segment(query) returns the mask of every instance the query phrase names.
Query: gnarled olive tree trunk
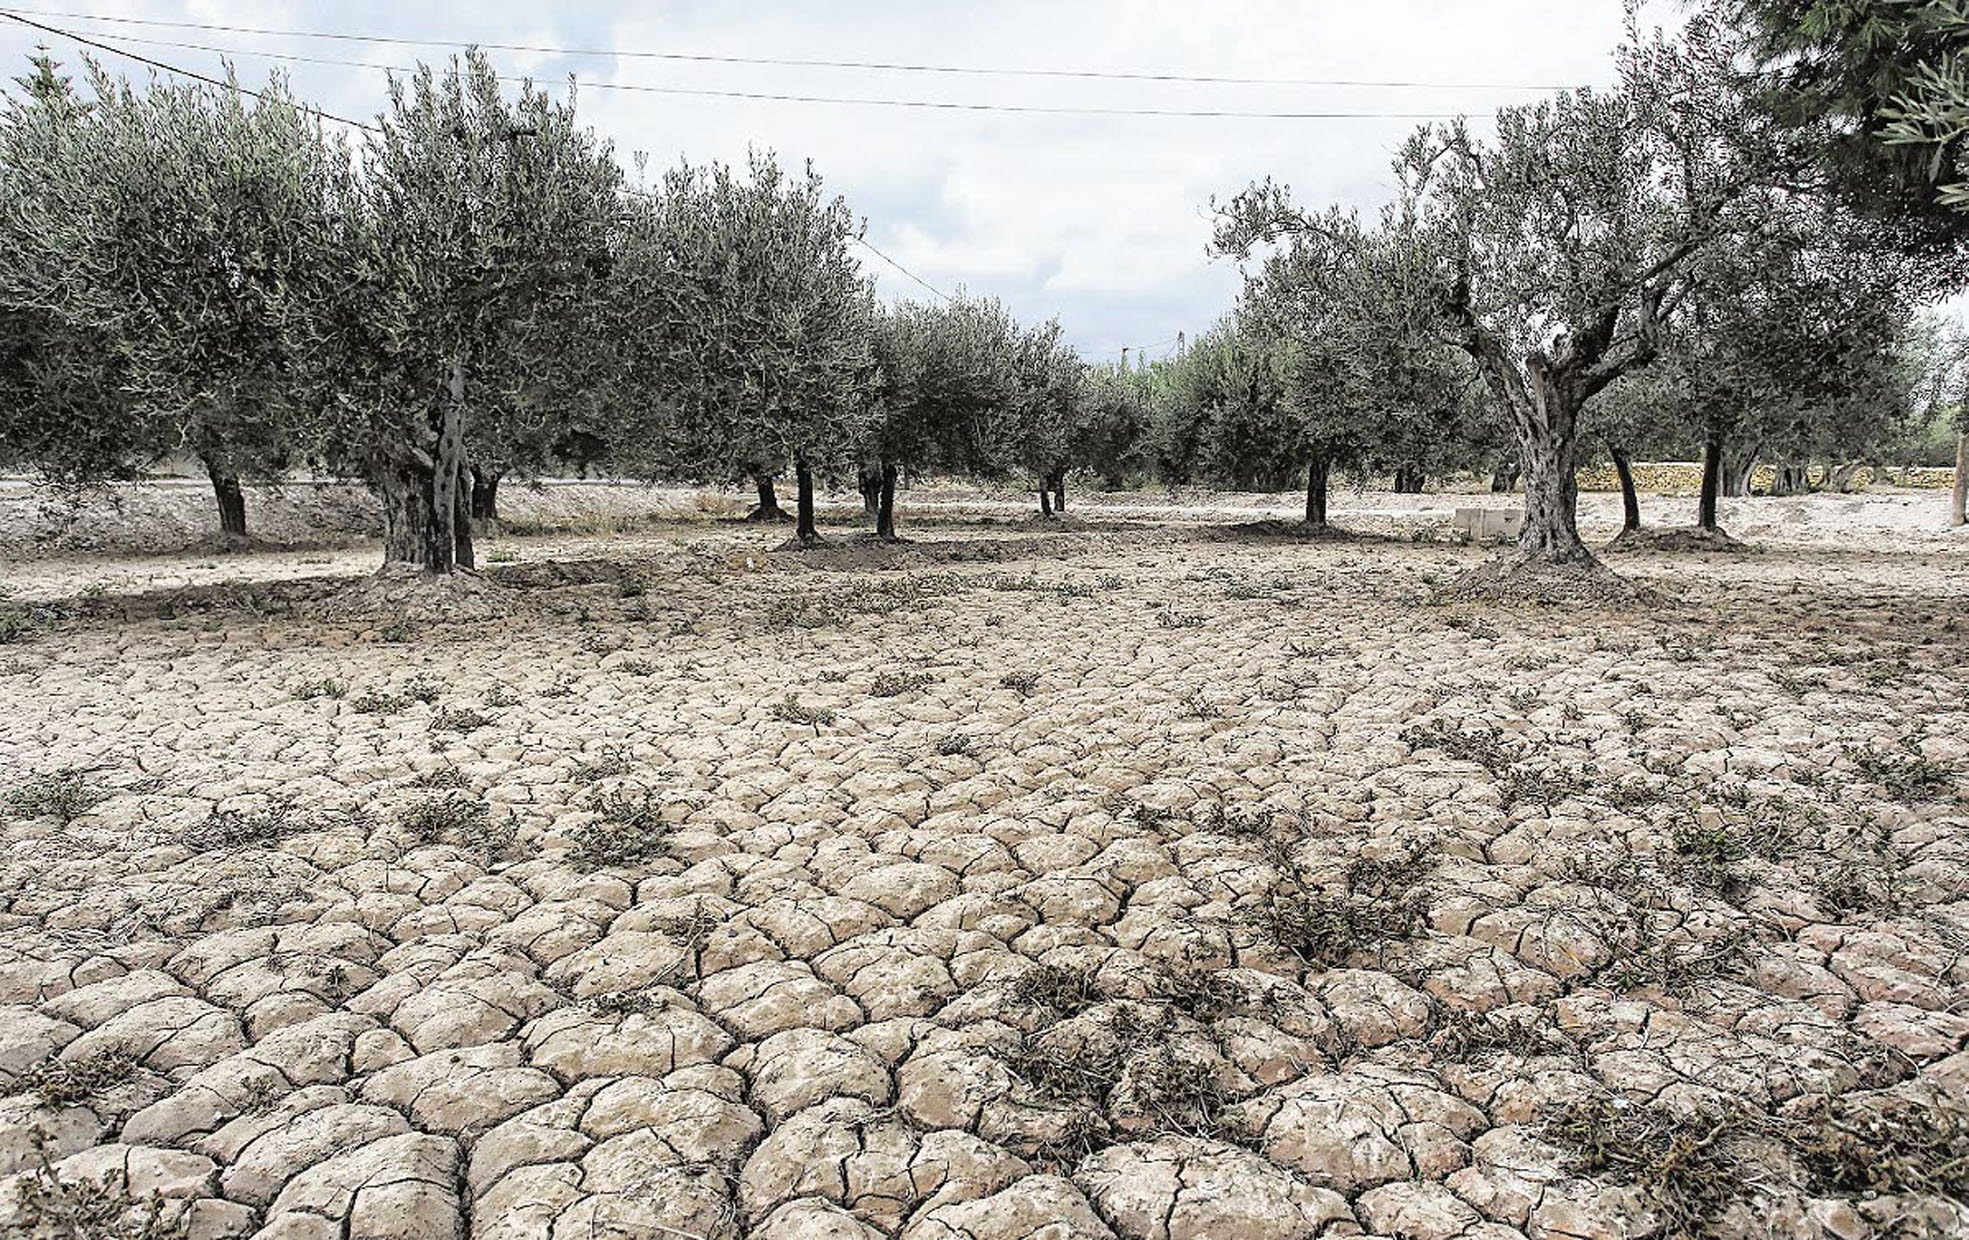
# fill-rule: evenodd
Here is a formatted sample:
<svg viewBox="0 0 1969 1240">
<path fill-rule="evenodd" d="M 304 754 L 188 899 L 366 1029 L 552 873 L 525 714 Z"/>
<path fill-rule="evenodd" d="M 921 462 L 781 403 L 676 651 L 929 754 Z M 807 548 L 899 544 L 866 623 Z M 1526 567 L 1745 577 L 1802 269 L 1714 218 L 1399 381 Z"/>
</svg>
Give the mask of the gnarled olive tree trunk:
<svg viewBox="0 0 1969 1240">
<path fill-rule="evenodd" d="M 221 535 L 243 537 L 247 534 L 245 498 L 239 477 L 225 454 L 220 451 L 201 455 L 200 459 L 205 466 L 214 491 L 218 511 Z"/>
<path fill-rule="evenodd" d="M 815 498 L 813 472 L 805 455 L 798 455 L 795 460 L 795 467 L 797 487 L 796 522 L 795 539 L 804 546 L 814 546 L 820 544 L 815 515 Z"/>
<path fill-rule="evenodd" d="M 1640 530 L 1641 522 L 1637 491 L 1632 469 L 1631 459 L 1623 448 L 1610 444 L 1609 449 L 1621 491 L 1623 511 L 1622 533 Z"/>
<path fill-rule="evenodd" d="M 859 470 L 858 485 L 864 504 L 864 516 L 879 519 L 884 466 L 864 466 Z"/>
<path fill-rule="evenodd" d="M 1518 442 L 1517 464 L 1523 471 L 1524 515 L 1515 553 L 1466 575 L 1466 587 L 1478 592 L 1511 591 L 1521 576 L 1576 583 L 1589 580 L 1603 584 L 1619 580 L 1586 547 L 1577 525 L 1578 481 L 1582 445 L 1578 419 L 1585 402 L 1637 359 L 1631 357 L 1609 364 L 1605 355 L 1617 318 L 1609 312 L 1552 355 L 1534 354 L 1520 363 L 1498 338 L 1474 323 L 1466 346 L 1491 389 L 1507 411 Z"/>
<path fill-rule="evenodd" d="M 435 451 L 428 453 L 418 450 L 398 456 L 385 464 L 373 482 L 383 497 L 385 566 L 410 565 L 435 576 L 475 566 L 471 527 L 470 480 L 464 442 L 465 362 L 462 353 L 453 359 L 447 398 L 440 413 Z"/>
<path fill-rule="evenodd" d="M 780 505 L 777 499 L 773 475 L 764 469 L 751 470 L 757 493 L 757 504 L 746 516 L 747 521 L 776 522 L 789 521 L 793 519 Z"/>
<path fill-rule="evenodd" d="M 1597 562 L 1580 536 L 1577 523 L 1579 444 L 1574 428 L 1577 410 L 1553 410 L 1552 422 L 1523 429 L 1519 438 L 1523 453 L 1525 506 L 1518 546 L 1521 559 L 1544 564 L 1591 564 Z"/>
<path fill-rule="evenodd" d="M 1718 498 L 1725 485 L 1725 466 L 1724 459 L 1725 433 L 1720 429 L 1712 429 L 1705 435 L 1701 482 L 1699 491 L 1697 528 L 1701 530 L 1714 531 L 1718 529 Z"/>
<path fill-rule="evenodd" d="M 1721 462 L 1721 495 L 1730 498 L 1745 498 L 1750 496 L 1752 481 L 1762 449 L 1761 444 L 1752 444 L 1745 450 L 1726 453 Z"/>
<path fill-rule="evenodd" d="M 1330 458 L 1319 454 L 1309 463 L 1305 515 L 1305 524 L 1315 528 L 1324 528 L 1327 522 L 1330 470 Z"/>
<path fill-rule="evenodd" d="M 1058 514 L 1064 515 L 1067 508 L 1066 487 L 1065 482 L 1066 472 L 1062 470 L 1055 473 L 1052 480 L 1052 485 L 1055 509 Z"/>
<path fill-rule="evenodd" d="M 878 537 L 886 541 L 895 541 L 894 518 L 894 498 L 899 468 L 893 463 L 884 462 L 879 469 L 876 493 L 876 532 Z"/>
</svg>

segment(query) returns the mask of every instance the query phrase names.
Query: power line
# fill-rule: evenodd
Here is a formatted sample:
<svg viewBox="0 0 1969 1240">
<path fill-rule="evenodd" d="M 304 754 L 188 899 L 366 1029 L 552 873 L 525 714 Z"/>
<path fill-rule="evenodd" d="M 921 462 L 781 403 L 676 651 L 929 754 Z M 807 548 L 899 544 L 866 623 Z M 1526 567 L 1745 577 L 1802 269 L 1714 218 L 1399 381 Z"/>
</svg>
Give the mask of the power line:
<svg viewBox="0 0 1969 1240">
<path fill-rule="evenodd" d="M 964 76 L 1001 76 L 1210 84 L 1421 89 L 1474 89 L 1543 92 L 1564 87 L 1519 83 L 1422 81 L 1180 74 L 1159 72 L 1048 69 L 947 65 L 905 62 L 749 56 L 400 37 L 99 15 L 66 11 L 21 10 L 45 16 L 141 26 L 373 44 L 454 48 L 468 45 L 494 50 L 563 55 L 761 66 L 848 69 Z"/>
<path fill-rule="evenodd" d="M 264 93 L 193 70 L 188 70 L 65 30 L 33 21 L 14 12 L 0 10 L 0 17 L 70 40 L 78 44 L 125 58 L 160 70 L 239 92 L 264 102 L 266 97 Z M 322 117 L 371 132 L 379 132 L 375 126 L 331 113 L 316 107 L 302 105 Z"/>
<path fill-rule="evenodd" d="M 128 52 L 120 48 L 81 37 L 70 32 L 29 20 L 11 12 L 0 10 L 1 17 L 116 55 L 124 56 L 163 71 L 180 75 L 229 89 L 238 89 L 243 93 L 256 98 L 263 98 L 262 93 L 194 71 Z M 860 236 L 855 241 L 917 284 L 942 300 L 949 301 L 951 297 Z M 314 109 L 322 116 L 374 132 L 378 132 L 374 126 Z M 642 191 L 630 191 L 641 195 Z"/>
<path fill-rule="evenodd" d="M 0 17 L 115 55 L 122 56 L 156 69 L 228 89 L 235 89 L 255 99 L 265 99 L 263 93 L 198 72 L 140 55 L 115 46 L 86 38 L 71 32 L 30 20 L 10 11 L 0 10 Z M 950 301 L 950 295 L 937 288 L 864 238 L 857 235 L 854 240 L 896 270 L 941 300 Z M 309 108 L 323 117 L 373 132 L 380 132 L 377 127 L 314 108 Z M 630 189 L 631 193 L 646 197 L 646 191 Z M 150 43 L 156 40 L 137 40 Z"/>
<path fill-rule="evenodd" d="M 1030 105 L 866 97 L 852 97 L 663 86 L 584 79 L 569 75 L 580 86 L 591 89 L 667 95 L 820 104 L 895 107 L 920 110 L 1025 114 L 1234 119 L 1325 120 L 1352 119 L 1449 120 L 1455 113 L 1128 108 L 1061 105 Z M 230 56 L 243 55 L 288 62 L 410 73 L 408 66 L 135 36 L 121 36 L 125 41 Z M 504 74 L 501 80 L 518 81 L 519 76 Z M 25 22 L 13 13 L 0 10 L 0 14 Z"/>
<path fill-rule="evenodd" d="M 950 296 L 923 279 L 871 243 L 860 237 L 855 237 L 857 242 L 907 277 L 942 300 L 947 302 L 951 300 Z"/>
</svg>

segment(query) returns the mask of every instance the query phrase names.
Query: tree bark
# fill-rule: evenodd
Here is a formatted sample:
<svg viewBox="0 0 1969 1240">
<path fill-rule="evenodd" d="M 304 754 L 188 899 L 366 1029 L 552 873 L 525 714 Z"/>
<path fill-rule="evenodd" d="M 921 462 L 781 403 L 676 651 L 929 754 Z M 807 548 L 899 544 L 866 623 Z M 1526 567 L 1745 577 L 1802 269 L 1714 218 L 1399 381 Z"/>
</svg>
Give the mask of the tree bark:
<svg viewBox="0 0 1969 1240">
<path fill-rule="evenodd" d="M 470 516 L 480 521 L 494 521 L 498 520 L 497 495 L 502 474 L 473 465 L 471 474 Z"/>
<path fill-rule="evenodd" d="M 213 487 L 219 515 L 221 535 L 243 537 L 247 534 L 245 499 L 239 478 L 223 455 L 216 453 L 201 457 Z"/>
<path fill-rule="evenodd" d="M 1065 480 L 1065 471 L 1060 471 L 1054 475 L 1052 482 L 1055 508 L 1058 514 L 1064 515 L 1067 509 L 1067 504 Z"/>
<path fill-rule="evenodd" d="M 875 467 L 862 467 L 859 472 L 859 490 L 864 502 L 864 512 L 866 516 L 878 518 L 878 522 L 885 471 L 888 467 L 884 465 Z"/>
<path fill-rule="evenodd" d="M 1734 462 L 1726 460 L 1723 465 L 1721 493 L 1725 498 L 1744 498 L 1750 495 L 1752 481 L 1761 451 L 1761 445 L 1753 445 L 1742 459 Z"/>
<path fill-rule="evenodd" d="M 469 512 L 467 469 L 463 438 L 463 418 L 467 364 L 462 346 L 454 354 L 451 366 L 448 398 L 443 408 L 432 496 L 441 535 L 451 549 L 450 560 L 442 571 L 448 572 L 460 566 L 458 547 L 461 524 L 469 549 L 470 520 L 459 521 L 460 511 Z M 468 550 L 462 565 L 469 567 L 472 559 Z"/>
<path fill-rule="evenodd" d="M 450 510 L 439 509 L 437 477 L 431 470 L 407 463 L 388 468 L 376 482 L 384 503 L 385 564 L 408 564 L 433 575 L 475 566 L 469 511 L 463 509 L 463 488 L 451 487 Z"/>
<path fill-rule="evenodd" d="M 1519 539 L 1519 551 L 1526 560 L 1549 564 L 1588 563 L 1594 559 L 1581 538 L 1577 526 L 1577 485 L 1578 446 L 1569 414 L 1564 420 L 1564 428 L 1532 428 L 1522 438 L 1524 473 L 1524 517 Z"/>
<path fill-rule="evenodd" d="M 1697 528 L 1712 532 L 1718 529 L 1718 498 L 1723 486 L 1725 433 L 1720 429 L 1713 429 L 1705 436 L 1702 477 L 1699 495 Z"/>
<path fill-rule="evenodd" d="M 1494 493 L 1508 493 L 1516 487 L 1520 474 L 1519 468 L 1515 462 L 1502 462 L 1493 470 L 1490 489 Z"/>
<path fill-rule="evenodd" d="M 1323 455 L 1314 457 L 1309 465 L 1305 517 L 1305 524 L 1315 528 L 1324 528 L 1327 523 L 1330 465 L 1330 459 Z"/>
<path fill-rule="evenodd" d="M 1617 446 L 1608 445 L 1621 490 L 1623 509 L 1623 532 L 1638 531 L 1641 526 L 1639 503 L 1630 459 L 1625 450 Z"/>
<path fill-rule="evenodd" d="M 465 359 L 462 350 L 453 359 L 447 395 L 441 415 L 435 453 L 420 461 L 399 461 L 386 468 L 376 483 L 384 498 L 385 533 L 385 566 L 398 563 L 414 565 L 427 574 L 446 574 L 475 565 L 471 531 L 470 494 L 464 444 Z"/>
<path fill-rule="evenodd" d="M 1421 471 L 1411 466 L 1404 465 L 1395 469 L 1392 486 L 1397 494 L 1419 494 L 1423 492 L 1426 479 Z"/>
<path fill-rule="evenodd" d="M 795 537 L 802 546 L 814 546 L 819 544 L 820 538 L 817 531 L 813 474 L 805 455 L 798 455 L 795 460 L 797 491 L 796 509 L 797 513 Z"/>
<path fill-rule="evenodd" d="M 758 498 L 757 506 L 745 518 L 750 521 L 771 522 L 787 521 L 792 519 L 778 503 L 772 474 L 762 469 L 752 471 Z"/>
<path fill-rule="evenodd" d="M 885 462 L 880 468 L 878 475 L 876 519 L 876 534 L 883 541 L 895 541 L 894 522 L 894 497 L 898 471 L 896 464 Z"/>
<path fill-rule="evenodd" d="M 472 496 L 468 481 L 468 467 L 461 464 L 459 485 L 454 491 L 454 538 L 453 547 L 455 568 L 475 569 L 476 564 L 472 514 Z"/>
<path fill-rule="evenodd" d="M 1954 528 L 1969 524 L 1969 432 L 1958 435 L 1954 480 L 1951 497 L 1950 523 Z"/>
<path fill-rule="evenodd" d="M 1052 519 L 1054 515 L 1051 503 L 1051 492 L 1043 481 L 1038 490 L 1040 513 L 1041 519 Z"/>
</svg>

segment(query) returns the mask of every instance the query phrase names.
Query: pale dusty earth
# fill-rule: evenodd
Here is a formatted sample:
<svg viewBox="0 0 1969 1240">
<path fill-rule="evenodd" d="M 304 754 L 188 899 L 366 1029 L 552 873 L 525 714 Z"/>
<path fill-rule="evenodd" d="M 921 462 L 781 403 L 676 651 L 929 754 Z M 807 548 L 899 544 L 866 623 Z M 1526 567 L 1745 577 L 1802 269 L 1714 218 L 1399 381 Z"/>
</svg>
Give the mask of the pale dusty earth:
<svg viewBox="0 0 1969 1240">
<path fill-rule="evenodd" d="M 1761 549 L 1742 555 L 1625 555 L 1613 563 L 1655 593 L 1624 609 L 1442 605 L 1434 592 L 1488 553 L 1442 539 L 1453 507 L 1509 497 L 1347 495 L 1335 518 L 1394 538 L 1310 541 L 1225 528 L 1294 497 L 1077 497 L 1069 523 L 1028 521 L 1020 496 L 910 496 L 898 549 L 862 542 L 837 502 L 831 551 L 774 552 L 783 531 L 714 518 L 736 499 L 666 493 L 656 518 L 601 487 L 506 496 L 508 519 L 554 530 L 482 543 L 486 578 L 456 591 L 366 581 L 378 553 L 325 516 L 316 548 L 111 556 L 14 530 L 3 608 L 31 625 L 0 657 L 0 1230 L 57 1237 L 1076 1240 L 1725 1236 L 1863 1238 L 1969 1236 L 1969 537 L 1942 530 L 1934 494 L 1732 503 L 1725 519 Z M 131 525 L 139 544 L 195 541 L 202 494 L 188 488 Z M 1588 527 L 1610 534 L 1611 497 L 1592 496 Z"/>
</svg>

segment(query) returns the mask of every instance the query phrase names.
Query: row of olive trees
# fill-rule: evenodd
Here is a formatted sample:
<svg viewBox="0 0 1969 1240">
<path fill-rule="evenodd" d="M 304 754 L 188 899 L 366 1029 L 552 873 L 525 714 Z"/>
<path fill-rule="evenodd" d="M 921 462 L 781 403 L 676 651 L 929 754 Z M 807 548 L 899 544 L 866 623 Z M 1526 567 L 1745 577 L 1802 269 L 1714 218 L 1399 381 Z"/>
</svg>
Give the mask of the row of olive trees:
<svg viewBox="0 0 1969 1240">
<path fill-rule="evenodd" d="M 1749 435 L 1745 415 L 1789 419 L 1792 440 L 1887 417 L 1910 402 L 1904 351 L 1919 303 L 1960 282 L 1959 263 L 1910 258 L 1904 237 L 1860 217 L 1822 176 L 1823 131 L 1762 107 L 1742 42 L 1725 24 L 1698 13 L 1676 39 L 1632 33 L 1620 57 L 1621 85 L 1607 92 L 1580 90 L 1500 111 L 1487 141 L 1461 122 L 1418 130 L 1395 160 L 1398 196 L 1370 225 L 1345 212 L 1306 212 L 1270 180 L 1250 187 L 1219 211 L 1218 251 L 1249 260 L 1245 313 L 1268 324 L 1334 393 L 1316 406 L 1336 417 L 1335 449 L 1359 450 L 1347 436 L 1365 422 L 1375 434 L 1399 419 L 1440 416 L 1428 392 L 1464 369 L 1476 375 L 1512 438 L 1526 492 L 1520 547 L 1465 583 L 1470 590 L 1605 587 L 1610 576 L 1579 537 L 1576 472 L 1598 442 L 1655 432 L 1627 401 L 1624 424 L 1601 394 L 1666 359 L 1676 379 L 1645 417 L 1684 416 L 1700 428 L 1713 476 L 1726 444 Z M 1322 458 L 1320 428 L 1293 423 L 1314 465 Z M 1714 527 L 1714 477 L 1701 520 Z"/>
<path fill-rule="evenodd" d="M 511 96 L 478 55 L 391 83 L 388 109 L 353 147 L 293 100 L 280 80 L 257 92 L 154 81 L 140 90 L 91 66 L 80 90 L 41 57 L 0 116 L 0 459 L 71 487 L 131 476 L 168 454 L 193 454 L 209 472 L 225 533 L 246 532 L 243 479 L 274 478 L 299 465 L 364 480 L 382 499 L 387 560 L 439 573 L 473 565 L 473 521 L 495 515 L 499 481 L 605 458 L 619 474 L 679 480 L 769 479 L 789 465 L 799 485 L 797 539 L 816 542 L 815 479 L 869 471 L 877 480 L 879 532 L 893 537 L 895 480 L 902 469 L 1025 478 L 1064 503 L 1064 477 L 1096 454 L 1107 386 L 1063 343 L 1057 323 L 1022 328 L 997 302 L 961 296 L 939 305 L 880 308 L 852 250 L 861 224 L 811 170 L 791 175 L 763 154 L 744 168 L 678 166 L 647 189 L 629 184 L 613 149 L 576 120 L 575 107 L 527 84 Z"/>
<path fill-rule="evenodd" d="M 154 80 L 141 90 L 91 65 L 80 91 L 43 56 L 0 116 L 0 307 L 7 321 L 0 372 L 0 457 L 71 486 L 130 476 L 169 453 L 193 454 L 210 474 L 225 533 L 245 533 L 243 477 L 273 477 L 303 462 L 364 479 L 383 499 L 386 559 L 440 571 L 472 564 L 470 506 L 473 465 L 524 466 L 541 461 L 598 406 L 621 369 L 609 325 L 620 242 L 620 171 L 608 147 L 574 122 L 573 110 L 529 86 L 509 102 L 485 61 L 392 83 L 390 109 L 357 150 L 332 135 L 276 81 L 258 93 Z"/>
<path fill-rule="evenodd" d="M 1146 396 L 1145 448 L 1157 474 L 1169 484 L 1202 483 L 1239 489 L 1287 489 L 1304 477 L 1306 525 L 1324 527 L 1333 475 L 1341 470 L 1390 476 L 1397 491 L 1421 491 L 1426 479 L 1490 467 L 1503 450 L 1487 396 L 1471 367 L 1445 352 L 1413 349 L 1397 338 L 1365 336 L 1321 313 L 1316 295 L 1286 304 L 1250 296 L 1237 311 L 1152 372 L 1155 381 Z M 1262 291 L 1283 293 L 1288 286 L 1272 282 Z"/>
</svg>

